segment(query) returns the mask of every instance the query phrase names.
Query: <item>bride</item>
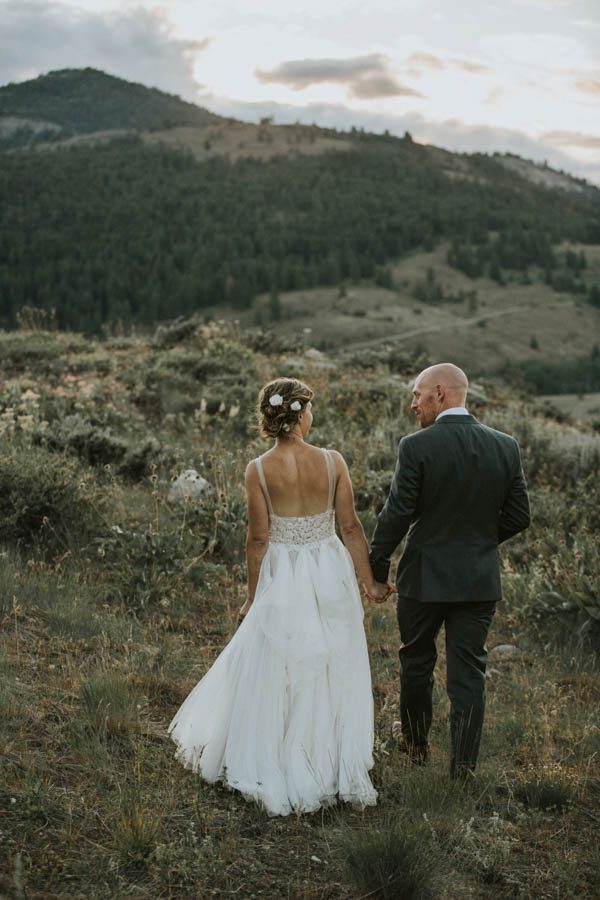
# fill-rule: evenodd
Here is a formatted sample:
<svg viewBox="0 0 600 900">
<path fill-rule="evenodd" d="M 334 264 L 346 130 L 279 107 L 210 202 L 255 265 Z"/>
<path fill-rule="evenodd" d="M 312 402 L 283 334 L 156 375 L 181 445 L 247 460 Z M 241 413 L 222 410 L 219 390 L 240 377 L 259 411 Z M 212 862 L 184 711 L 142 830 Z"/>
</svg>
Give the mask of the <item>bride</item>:
<svg viewBox="0 0 600 900">
<path fill-rule="evenodd" d="M 297 379 L 279 378 L 265 385 L 259 394 L 259 420 L 262 437 L 275 438 L 275 446 L 247 466 L 248 535 L 247 540 L 248 597 L 239 614 L 241 625 L 208 672 L 189 693 L 167 728 L 177 746 L 175 758 L 210 782 L 221 781 L 262 805 L 271 816 L 313 811 L 342 799 L 362 807 L 376 804 L 377 793 L 368 774 L 373 765 L 374 722 L 370 670 L 363 621 L 364 614 L 356 574 L 371 597 L 382 600 L 371 571 L 365 534 L 355 511 L 352 487 L 346 463 L 339 452 L 319 449 L 305 442 L 312 424 L 312 389 Z M 343 544 L 334 528 L 336 515 Z"/>
</svg>

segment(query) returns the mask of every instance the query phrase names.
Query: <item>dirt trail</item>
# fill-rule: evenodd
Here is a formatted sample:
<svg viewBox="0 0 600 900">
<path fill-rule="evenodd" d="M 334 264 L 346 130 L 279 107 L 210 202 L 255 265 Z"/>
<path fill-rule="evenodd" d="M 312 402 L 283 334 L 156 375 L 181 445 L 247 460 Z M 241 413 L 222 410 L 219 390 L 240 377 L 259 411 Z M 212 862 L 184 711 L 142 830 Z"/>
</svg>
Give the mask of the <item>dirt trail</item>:
<svg viewBox="0 0 600 900">
<path fill-rule="evenodd" d="M 396 343 L 426 334 L 449 330 L 455 328 L 465 328 L 475 325 L 481 321 L 499 317 L 517 312 L 531 313 L 531 308 L 522 305 L 489 312 L 482 312 L 473 318 L 452 320 L 441 324 L 387 335 L 365 341 L 353 343 L 345 347 L 331 351 L 343 355 L 351 353 L 357 350 L 385 344 L 391 342 Z M 561 304 L 547 304 L 544 309 L 557 308 Z"/>
</svg>

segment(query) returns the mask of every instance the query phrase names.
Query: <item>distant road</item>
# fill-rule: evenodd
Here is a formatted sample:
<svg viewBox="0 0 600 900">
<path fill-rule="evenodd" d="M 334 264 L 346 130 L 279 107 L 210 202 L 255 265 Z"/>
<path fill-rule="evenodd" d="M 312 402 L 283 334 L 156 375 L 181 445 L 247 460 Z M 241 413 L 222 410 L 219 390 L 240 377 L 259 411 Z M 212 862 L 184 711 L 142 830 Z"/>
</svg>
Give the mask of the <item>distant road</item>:
<svg viewBox="0 0 600 900">
<path fill-rule="evenodd" d="M 517 312 L 531 312 L 531 307 L 522 305 L 489 312 L 482 312 L 475 317 L 467 319 L 457 319 L 443 324 L 401 332 L 351 344 L 343 348 L 337 349 L 332 349 L 331 353 L 347 354 L 359 349 L 367 348 L 384 344 L 391 342 L 396 343 L 426 334 L 449 330 L 455 328 L 465 328 L 475 325 L 481 321 L 499 317 Z M 560 307 L 561 303 L 545 304 L 544 309 Z"/>
</svg>

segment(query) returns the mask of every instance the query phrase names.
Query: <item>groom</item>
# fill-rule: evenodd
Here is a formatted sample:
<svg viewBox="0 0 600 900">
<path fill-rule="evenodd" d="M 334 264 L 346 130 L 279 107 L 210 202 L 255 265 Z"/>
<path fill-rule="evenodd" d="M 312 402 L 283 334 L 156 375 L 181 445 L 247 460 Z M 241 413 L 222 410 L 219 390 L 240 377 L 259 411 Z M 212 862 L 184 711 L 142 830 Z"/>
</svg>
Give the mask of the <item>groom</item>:
<svg viewBox="0 0 600 900">
<path fill-rule="evenodd" d="M 400 747 L 415 763 L 425 763 L 428 753 L 428 736 L 432 719 L 432 692 L 437 655 L 436 637 L 445 624 L 447 667 L 447 691 L 451 704 L 451 777 L 467 777 L 475 770 L 483 722 L 485 698 L 486 638 L 501 592 L 498 544 L 530 526 L 530 508 L 518 443 L 514 438 L 480 423 L 465 407 L 468 385 L 466 374 L 453 364 L 445 363 L 426 368 L 415 380 L 412 406 L 422 429 L 401 439 L 394 477 L 385 506 L 379 514 L 371 545 L 370 559 L 374 575 L 382 588 L 375 600 L 385 600 L 390 557 L 408 531 L 407 541 L 397 569 L 397 614 L 400 633 L 400 723 L 394 723 L 394 733 L 400 730 Z"/>
</svg>

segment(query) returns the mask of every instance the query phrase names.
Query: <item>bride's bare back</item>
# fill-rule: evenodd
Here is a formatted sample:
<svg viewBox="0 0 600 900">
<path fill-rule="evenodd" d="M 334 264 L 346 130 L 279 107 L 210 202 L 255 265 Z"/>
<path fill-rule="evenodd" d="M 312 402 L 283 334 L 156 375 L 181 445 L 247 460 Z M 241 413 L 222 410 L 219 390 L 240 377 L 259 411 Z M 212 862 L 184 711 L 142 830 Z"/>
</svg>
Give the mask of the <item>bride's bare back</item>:
<svg viewBox="0 0 600 900">
<path fill-rule="evenodd" d="M 322 450 L 304 442 L 292 438 L 279 444 L 263 455 L 261 459 L 274 514 L 284 517 L 310 516 L 325 512 L 328 504 L 329 482 L 326 456 Z"/>
</svg>

